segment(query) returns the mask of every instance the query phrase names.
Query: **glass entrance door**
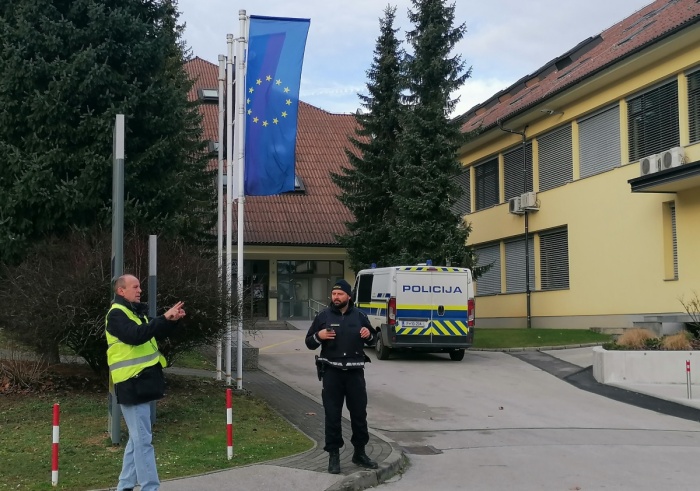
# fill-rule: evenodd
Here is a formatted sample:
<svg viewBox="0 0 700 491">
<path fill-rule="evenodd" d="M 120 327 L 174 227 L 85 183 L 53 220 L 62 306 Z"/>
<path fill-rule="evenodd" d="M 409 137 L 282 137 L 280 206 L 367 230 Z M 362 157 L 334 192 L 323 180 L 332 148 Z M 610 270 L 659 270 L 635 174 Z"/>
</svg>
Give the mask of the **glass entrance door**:
<svg viewBox="0 0 700 491">
<path fill-rule="evenodd" d="M 309 301 L 314 300 L 324 305 L 328 305 L 331 283 L 342 277 L 343 271 L 343 261 L 301 261 L 292 260 L 288 261 L 278 261 L 278 319 L 310 319 L 316 313 L 309 309 Z M 313 301 L 314 309 L 318 309 L 318 305 Z"/>
</svg>

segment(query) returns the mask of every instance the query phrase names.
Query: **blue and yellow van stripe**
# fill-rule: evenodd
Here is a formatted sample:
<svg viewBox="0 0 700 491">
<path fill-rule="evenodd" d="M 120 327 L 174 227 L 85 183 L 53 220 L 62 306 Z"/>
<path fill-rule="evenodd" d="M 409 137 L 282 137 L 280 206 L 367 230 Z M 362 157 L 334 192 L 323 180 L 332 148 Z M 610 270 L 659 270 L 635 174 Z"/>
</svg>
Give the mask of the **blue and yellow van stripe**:
<svg viewBox="0 0 700 491">
<path fill-rule="evenodd" d="M 468 324 L 464 321 L 458 320 L 434 320 L 429 322 L 425 327 L 404 327 L 399 324 L 395 329 L 396 335 L 413 335 L 460 336 L 466 336 L 469 332 Z"/>
</svg>

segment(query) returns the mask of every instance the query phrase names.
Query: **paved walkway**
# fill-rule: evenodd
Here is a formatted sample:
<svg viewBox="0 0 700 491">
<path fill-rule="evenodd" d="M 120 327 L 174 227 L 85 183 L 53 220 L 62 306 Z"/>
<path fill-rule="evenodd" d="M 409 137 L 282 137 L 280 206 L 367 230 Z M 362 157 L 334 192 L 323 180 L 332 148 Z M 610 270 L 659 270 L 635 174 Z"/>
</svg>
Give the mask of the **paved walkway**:
<svg viewBox="0 0 700 491">
<path fill-rule="evenodd" d="M 291 423 L 312 439 L 316 444 L 314 448 L 304 453 L 258 465 L 236 468 L 193 477 L 164 481 L 161 487 L 162 491 L 220 490 L 227 483 L 233 484 L 238 491 L 263 489 L 267 491 L 302 489 L 306 491 L 322 490 L 329 491 L 363 490 L 385 481 L 400 472 L 407 462 L 402 450 L 389 439 L 370 430 L 370 441 L 366 448 L 367 454 L 380 465 L 378 470 L 365 470 L 351 463 L 353 447 L 347 443 L 341 450 L 341 474 L 336 476 L 327 473 L 328 455 L 323 449 L 324 431 L 323 407 L 312 398 L 294 389 L 262 370 L 245 371 L 246 390 L 265 401 Z M 182 375 L 214 377 L 214 372 L 203 370 L 169 368 L 168 371 Z M 347 436 L 351 434 L 350 422 L 343 417 L 343 434 Z"/>
</svg>

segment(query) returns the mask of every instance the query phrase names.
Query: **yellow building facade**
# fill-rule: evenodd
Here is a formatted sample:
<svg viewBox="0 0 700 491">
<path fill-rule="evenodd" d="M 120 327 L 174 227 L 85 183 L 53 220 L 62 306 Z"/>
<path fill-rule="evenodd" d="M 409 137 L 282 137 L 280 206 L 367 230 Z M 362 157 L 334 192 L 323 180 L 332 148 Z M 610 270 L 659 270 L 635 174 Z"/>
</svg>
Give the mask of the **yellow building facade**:
<svg viewBox="0 0 700 491">
<path fill-rule="evenodd" d="M 685 313 L 681 299 L 689 300 L 700 288 L 700 40 L 697 2 L 664 2 L 658 1 L 588 41 L 470 111 L 464 118 L 464 130 L 478 132 L 461 150 L 460 159 L 466 169 L 461 181 L 465 191 L 464 218 L 473 228 L 468 242 L 479 254 L 478 266 L 492 266 L 477 282 L 477 313 L 480 327 L 525 327 L 562 328 L 629 327 L 659 315 L 667 320 Z M 642 160 L 651 156 L 652 167 L 642 171 Z M 522 203 L 532 199 L 528 211 L 522 211 Z M 526 219 L 528 242 L 525 246 Z"/>
</svg>

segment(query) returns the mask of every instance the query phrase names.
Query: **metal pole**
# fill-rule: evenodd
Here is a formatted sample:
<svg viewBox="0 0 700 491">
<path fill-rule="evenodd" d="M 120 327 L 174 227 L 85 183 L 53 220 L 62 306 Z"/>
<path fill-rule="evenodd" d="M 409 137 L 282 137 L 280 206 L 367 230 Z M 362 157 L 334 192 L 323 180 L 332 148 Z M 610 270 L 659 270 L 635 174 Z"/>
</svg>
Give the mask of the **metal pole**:
<svg viewBox="0 0 700 491">
<path fill-rule="evenodd" d="M 232 34 L 228 34 L 227 39 L 228 49 L 227 72 L 227 153 L 227 182 L 226 203 L 227 203 L 226 216 L 227 220 L 226 225 L 226 305 L 227 310 L 226 353 L 226 384 L 231 386 L 232 359 L 231 361 L 232 339 L 232 321 L 231 317 L 232 305 L 231 293 L 232 277 L 232 248 L 233 200 L 234 189 L 233 182 L 233 88 L 233 46 L 234 40 Z"/>
<path fill-rule="evenodd" d="M 245 56 L 247 32 L 247 18 L 245 10 L 239 10 L 240 32 L 237 48 L 237 57 L 236 92 L 238 107 L 237 133 L 238 151 L 238 174 L 239 178 L 238 195 L 238 237 L 237 241 L 238 251 L 237 286 L 238 300 L 237 304 L 238 308 L 237 364 L 237 389 L 242 390 L 243 354 L 243 284 L 244 262 L 243 252 L 244 240 L 244 214 L 245 194 L 244 190 L 245 154 L 245 81 L 246 67 Z"/>
<path fill-rule="evenodd" d="M 150 318 L 155 318 L 157 314 L 157 235 L 149 235 L 149 267 L 148 290 L 148 309 Z M 151 425 L 155 424 L 156 420 L 156 400 L 150 402 L 150 407 Z"/>
<path fill-rule="evenodd" d="M 124 202 L 124 174 L 125 146 L 125 118 L 123 114 L 117 114 L 113 134 L 113 175 L 112 220 L 111 293 L 111 298 L 114 299 L 114 284 L 119 277 L 123 275 Z M 117 402 L 113 383 L 110 374 L 109 379 L 108 408 L 108 430 L 113 444 L 119 444 L 121 433 L 120 421 L 121 417 L 121 412 Z"/>
<path fill-rule="evenodd" d="M 218 261 L 218 270 L 220 299 L 223 299 L 223 283 L 224 279 L 223 268 L 223 237 L 224 231 L 223 227 L 224 219 L 224 151 L 225 117 L 226 112 L 225 103 L 226 59 L 225 55 L 219 55 L 218 95 L 219 99 L 218 156 L 218 179 L 217 183 L 218 193 L 218 253 L 217 257 Z M 216 380 L 222 380 L 222 360 L 223 340 L 221 336 L 217 342 L 216 351 Z"/>
</svg>

